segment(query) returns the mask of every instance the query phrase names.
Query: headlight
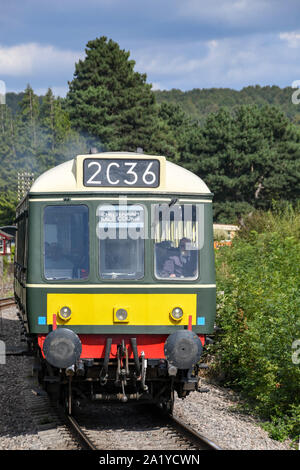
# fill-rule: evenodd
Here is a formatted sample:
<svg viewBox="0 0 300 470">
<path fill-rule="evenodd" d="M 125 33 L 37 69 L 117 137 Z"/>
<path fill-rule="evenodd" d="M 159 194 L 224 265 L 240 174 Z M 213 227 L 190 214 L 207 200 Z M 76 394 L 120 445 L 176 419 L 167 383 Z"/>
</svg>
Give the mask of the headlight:
<svg viewBox="0 0 300 470">
<path fill-rule="evenodd" d="M 183 315 L 183 310 L 179 307 L 177 307 L 173 309 L 171 313 L 171 318 L 172 316 L 173 320 L 177 321 L 181 320 L 181 319 Z"/>
<path fill-rule="evenodd" d="M 116 317 L 118 321 L 125 322 L 127 320 L 128 316 L 128 312 L 124 309 L 121 308 L 116 311 Z"/>
<path fill-rule="evenodd" d="M 65 306 L 61 308 L 59 312 L 59 317 L 63 320 L 65 321 L 70 319 L 71 315 L 71 309 L 69 307 Z"/>
</svg>

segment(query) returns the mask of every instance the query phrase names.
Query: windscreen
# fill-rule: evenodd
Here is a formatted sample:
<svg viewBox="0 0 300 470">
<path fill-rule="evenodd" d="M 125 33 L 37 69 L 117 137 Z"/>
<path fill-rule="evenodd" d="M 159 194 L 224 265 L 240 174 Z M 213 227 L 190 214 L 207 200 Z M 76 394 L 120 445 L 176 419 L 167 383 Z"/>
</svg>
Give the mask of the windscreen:
<svg viewBox="0 0 300 470">
<path fill-rule="evenodd" d="M 97 212 L 98 222 L 97 229 L 97 233 L 99 241 L 99 269 L 100 277 L 104 279 L 127 279 L 136 280 L 144 277 L 144 240 L 145 218 L 143 206 L 137 205 L 125 206 L 119 205 L 103 205 L 98 207 Z"/>
<path fill-rule="evenodd" d="M 179 280 L 194 280 L 198 277 L 199 241 L 199 219 L 196 206 L 191 204 L 177 205 L 171 207 L 166 203 L 161 205 L 155 205 L 152 215 L 152 225 L 154 228 L 154 257 L 155 275 L 157 279 Z"/>
<path fill-rule="evenodd" d="M 84 205 L 68 205 L 64 206 L 47 206 L 44 211 L 44 274 L 46 279 L 51 280 L 77 280 L 87 278 L 89 273 L 89 232 L 88 207 Z"/>
</svg>

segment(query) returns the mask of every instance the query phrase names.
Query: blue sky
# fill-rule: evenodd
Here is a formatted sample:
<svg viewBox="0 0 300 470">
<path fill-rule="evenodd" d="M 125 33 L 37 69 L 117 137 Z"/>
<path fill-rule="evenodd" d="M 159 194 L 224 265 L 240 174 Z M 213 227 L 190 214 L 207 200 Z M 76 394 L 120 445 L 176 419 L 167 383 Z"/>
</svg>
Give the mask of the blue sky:
<svg viewBox="0 0 300 470">
<path fill-rule="evenodd" d="M 300 79 L 300 0 L 79 0 L 0 0 L 0 79 L 6 83 L 7 91 L 22 91 L 29 82 L 37 93 L 42 94 L 50 87 L 59 95 L 64 96 L 68 89 L 68 80 L 72 80 L 75 62 L 84 57 L 85 44 L 90 40 L 104 35 L 119 43 L 122 49 L 129 50 L 139 72 L 147 74 L 147 81 L 152 84 L 154 89 L 165 89 L 178 88 L 184 90 L 195 88 L 228 87 L 238 89 L 248 85 L 266 85 L 291 86 L 292 82 Z"/>
</svg>

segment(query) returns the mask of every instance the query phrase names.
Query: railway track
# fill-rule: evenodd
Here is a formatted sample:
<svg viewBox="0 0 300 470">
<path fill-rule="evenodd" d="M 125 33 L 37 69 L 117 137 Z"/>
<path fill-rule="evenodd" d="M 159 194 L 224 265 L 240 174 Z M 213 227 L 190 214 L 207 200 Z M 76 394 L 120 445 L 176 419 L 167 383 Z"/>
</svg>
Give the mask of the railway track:
<svg viewBox="0 0 300 470">
<path fill-rule="evenodd" d="M 0 310 L 4 309 L 5 308 L 9 307 L 13 305 L 15 305 L 15 301 L 14 297 L 7 297 L 9 298 L 4 298 L 0 299 Z"/>
<path fill-rule="evenodd" d="M 164 414 L 156 407 L 137 404 L 126 404 L 126 406 L 117 404 L 99 404 L 89 403 L 81 408 L 75 407 L 75 414 L 71 416 L 66 415 L 62 408 L 52 404 L 47 393 L 40 388 L 36 379 L 28 374 L 28 370 L 25 377 L 29 387 L 25 395 L 26 408 L 35 424 L 37 433 L 44 448 L 51 450 L 73 450 L 120 451 L 132 451 L 141 450 L 150 452 L 179 451 L 221 450 L 217 445 L 206 438 L 179 419 L 173 416 Z"/>
<path fill-rule="evenodd" d="M 71 428 L 72 433 L 76 436 L 78 440 L 85 449 L 90 450 L 97 450 L 97 448 L 82 429 L 81 428 L 74 417 L 66 415 L 66 419 L 70 428 Z"/>
<path fill-rule="evenodd" d="M 105 451 L 133 451 L 140 450 L 153 452 L 178 451 L 221 450 L 217 445 L 176 417 L 163 413 L 157 407 L 135 403 L 125 404 L 100 403 L 87 402 L 78 407 L 74 405 L 74 415 L 70 416 L 65 413 L 62 407 L 58 407 L 52 403 L 46 392 L 40 388 L 35 374 L 31 375 L 29 369 L 24 371 L 29 387 L 25 402 L 29 413 L 35 424 L 38 435 L 43 445 L 48 449 L 75 450 L 79 449 Z"/>
<path fill-rule="evenodd" d="M 171 421 L 173 426 L 179 429 L 178 430 L 178 431 L 184 434 L 192 441 L 198 442 L 201 447 L 201 450 L 222 450 L 219 446 L 210 440 L 193 429 L 181 420 L 180 419 L 173 416 L 168 416 Z M 200 446 L 199 449 L 200 451 Z"/>
<path fill-rule="evenodd" d="M 2 311 L 11 306 L 15 305 L 15 301 L 14 297 L 9 297 L 0 299 L 0 332 L 2 332 L 3 326 Z"/>
<path fill-rule="evenodd" d="M 35 424 L 43 448 L 71 450 L 80 449 L 111 451 L 130 451 L 140 450 L 154 452 L 161 451 L 182 451 L 221 450 L 218 446 L 187 425 L 181 420 L 173 416 L 162 413 L 157 407 L 135 403 L 125 404 L 96 403 L 92 402 L 84 403 L 80 406 L 74 406 L 74 416 L 66 416 L 59 407 L 53 406 L 46 392 L 41 389 L 38 383 L 36 372 L 33 374 L 30 366 L 24 373 L 24 379 L 28 384 L 25 399 L 27 410 Z M 13 298 L 7 298 L 4 303 L 6 306 L 13 303 Z"/>
<path fill-rule="evenodd" d="M 85 449 L 92 450 L 151 450 L 149 451 L 182 450 L 196 451 L 201 450 L 221 450 L 217 445 L 194 430 L 181 420 L 173 416 L 162 414 L 152 408 L 148 408 L 134 407 L 127 411 L 123 406 L 113 405 L 115 407 L 103 405 L 94 414 L 89 411 L 76 413 L 76 416 L 67 416 L 66 418 L 72 433 L 78 440 Z M 126 425 L 122 422 L 125 418 Z"/>
</svg>

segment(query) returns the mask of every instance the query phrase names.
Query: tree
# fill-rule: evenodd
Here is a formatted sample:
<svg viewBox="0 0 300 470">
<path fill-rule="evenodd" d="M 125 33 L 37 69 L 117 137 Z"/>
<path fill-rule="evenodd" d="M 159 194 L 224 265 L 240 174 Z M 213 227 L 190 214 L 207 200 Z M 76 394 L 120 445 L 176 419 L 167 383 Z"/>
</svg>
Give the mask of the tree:
<svg viewBox="0 0 300 470">
<path fill-rule="evenodd" d="M 169 135 L 171 134 L 173 138 L 173 149 L 174 160 L 193 172 L 193 159 L 194 161 L 193 148 L 194 140 L 198 138 L 201 134 L 199 131 L 199 126 L 191 120 L 179 105 L 165 103 L 161 103 L 159 111 L 159 117 L 165 125 L 168 130 Z M 197 154 L 196 150 L 195 154 Z"/>
<path fill-rule="evenodd" d="M 15 211 L 17 203 L 16 193 L 14 193 L 11 191 L 5 191 L 7 192 L 2 192 L 0 195 L 0 225 L 8 225 L 13 224 L 15 217 Z"/>
<path fill-rule="evenodd" d="M 261 108 L 252 105 L 238 107 L 233 114 L 226 107 L 208 116 L 203 126 L 190 126 L 187 135 L 188 140 L 185 151 L 181 153 L 184 165 L 204 179 L 208 186 L 214 194 L 214 210 L 215 218 L 221 222 L 234 221 L 255 208 L 269 209 L 273 200 L 283 199 L 294 201 L 300 196 L 300 150 L 299 131 L 278 108 L 267 106 Z"/>
<path fill-rule="evenodd" d="M 40 109 L 39 120 L 39 127 L 41 140 L 40 144 L 39 161 L 41 169 L 45 170 L 62 162 L 68 158 L 66 154 L 67 146 L 72 142 L 76 142 L 78 137 L 76 132 L 72 130 L 69 116 L 67 111 L 63 109 L 62 98 L 55 98 L 51 89 L 49 88 L 46 94 L 43 98 Z M 76 154 L 83 150 L 81 146 L 76 152 L 76 146 L 74 149 L 74 154 L 69 157 L 71 159 Z"/>
<path fill-rule="evenodd" d="M 16 117 L 17 143 L 17 147 L 16 151 L 17 155 L 18 169 L 23 170 L 37 171 L 39 166 L 37 160 L 38 146 L 40 142 L 40 136 L 38 126 L 38 122 L 40 109 L 38 97 L 34 93 L 30 85 L 27 85 L 23 98 L 19 105 L 20 109 Z"/>
<path fill-rule="evenodd" d="M 1 170 L 0 185 L 6 192 L 10 187 L 16 189 L 16 179 L 14 179 L 14 173 L 16 165 L 16 149 L 15 126 L 12 115 L 11 110 L 5 105 L 0 105 L 0 160 Z"/>
<path fill-rule="evenodd" d="M 246 87 L 239 91 L 227 88 L 195 89 L 183 92 L 180 90 L 173 89 L 168 91 L 164 90 L 158 90 L 154 91 L 155 96 L 158 103 L 166 102 L 180 105 L 190 118 L 198 122 L 203 123 L 208 115 L 213 112 L 217 112 L 223 107 L 227 107 L 233 113 L 236 108 L 242 105 L 253 105 L 257 104 L 260 107 L 267 105 L 279 106 L 281 109 L 292 122 L 299 124 L 299 106 L 293 104 L 291 98 L 296 89 L 290 87 L 280 88 L 276 86 L 268 86 L 262 87 L 257 85 Z"/>
<path fill-rule="evenodd" d="M 108 150 L 135 151 L 137 147 L 142 147 L 147 153 L 165 146 L 161 130 L 164 125 L 158 117 L 158 109 L 155 102 L 155 97 L 151 90 L 151 85 L 146 83 L 146 75 L 134 71 L 135 62 L 129 59 L 130 53 L 120 49 L 117 43 L 105 37 L 101 37 L 87 43 L 85 59 L 78 62 L 75 66 L 74 79 L 69 84 L 69 91 L 67 95 L 67 108 L 69 112 L 72 126 L 77 130 L 99 138 Z"/>
</svg>

